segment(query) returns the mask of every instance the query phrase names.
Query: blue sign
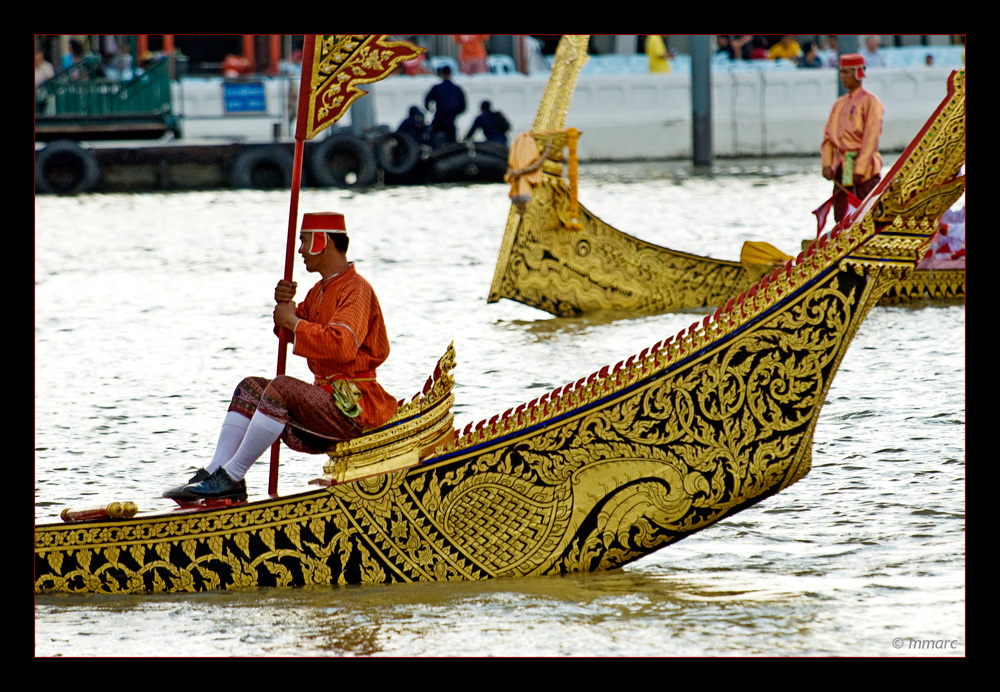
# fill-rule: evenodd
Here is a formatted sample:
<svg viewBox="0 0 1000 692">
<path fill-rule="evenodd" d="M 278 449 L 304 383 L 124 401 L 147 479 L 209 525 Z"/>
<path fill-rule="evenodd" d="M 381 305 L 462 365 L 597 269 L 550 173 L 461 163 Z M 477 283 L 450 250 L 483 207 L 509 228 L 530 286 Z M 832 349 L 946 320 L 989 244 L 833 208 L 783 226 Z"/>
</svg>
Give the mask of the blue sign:
<svg viewBox="0 0 1000 692">
<path fill-rule="evenodd" d="M 224 82 L 224 110 L 226 114 L 237 113 L 266 113 L 266 97 L 263 82 Z"/>
</svg>

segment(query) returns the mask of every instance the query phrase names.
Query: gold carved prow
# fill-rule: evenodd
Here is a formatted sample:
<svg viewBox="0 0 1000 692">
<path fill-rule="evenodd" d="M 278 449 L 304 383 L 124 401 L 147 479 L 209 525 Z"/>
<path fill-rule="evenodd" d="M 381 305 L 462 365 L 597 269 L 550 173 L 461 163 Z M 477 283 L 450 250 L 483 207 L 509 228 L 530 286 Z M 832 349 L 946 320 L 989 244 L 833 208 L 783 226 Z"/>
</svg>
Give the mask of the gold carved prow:
<svg viewBox="0 0 1000 692">
<path fill-rule="evenodd" d="M 437 363 L 434 371 L 421 390 L 408 402 L 401 404 L 392 418 L 382 427 L 365 433 L 362 437 L 338 443 L 328 452 L 329 460 L 323 467 L 327 483 L 343 483 L 374 475 L 411 467 L 433 454 L 436 448 L 455 438 L 452 412 L 454 379 L 450 372 L 456 366 L 456 356 L 453 342 Z"/>
</svg>

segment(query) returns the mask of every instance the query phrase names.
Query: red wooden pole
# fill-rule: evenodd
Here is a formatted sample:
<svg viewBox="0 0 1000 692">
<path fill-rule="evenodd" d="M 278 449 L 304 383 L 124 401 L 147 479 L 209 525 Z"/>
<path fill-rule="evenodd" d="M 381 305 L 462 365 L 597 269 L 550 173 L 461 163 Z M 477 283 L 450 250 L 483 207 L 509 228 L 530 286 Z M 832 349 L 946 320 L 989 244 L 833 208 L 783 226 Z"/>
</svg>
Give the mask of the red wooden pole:
<svg viewBox="0 0 1000 692">
<path fill-rule="evenodd" d="M 292 281 L 294 263 L 298 200 L 301 181 L 301 174 L 305 135 L 304 120 L 307 116 L 314 49 L 313 35 L 306 35 L 303 50 L 302 75 L 300 82 L 299 104 L 297 114 L 298 125 L 296 129 L 291 190 L 287 232 L 284 274 L 285 281 Z M 277 494 L 277 483 L 280 449 L 280 439 L 271 447 L 268 493 L 273 496 Z M 283 327 L 279 332 L 279 347 L 277 361 L 277 375 L 285 375 L 288 333 Z"/>
<path fill-rule="evenodd" d="M 295 145 L 291 197 L 289 210 L 285 265 L 283 278 L 287 281 L 291 281 L 293 274 L 298 200 L 300 187 L 304 140 L 296 138 Z M 268 492 L 272 496 L 277 494 L 277 482 L 280 448 L 280 439 L 273 444 L 271 450 Z M 284 375 L 286 365 L 288 334 L 286 329 L 282 328 L 279 332 L 279 346 L 276 372 L 277 376 Z"/>
</svg>

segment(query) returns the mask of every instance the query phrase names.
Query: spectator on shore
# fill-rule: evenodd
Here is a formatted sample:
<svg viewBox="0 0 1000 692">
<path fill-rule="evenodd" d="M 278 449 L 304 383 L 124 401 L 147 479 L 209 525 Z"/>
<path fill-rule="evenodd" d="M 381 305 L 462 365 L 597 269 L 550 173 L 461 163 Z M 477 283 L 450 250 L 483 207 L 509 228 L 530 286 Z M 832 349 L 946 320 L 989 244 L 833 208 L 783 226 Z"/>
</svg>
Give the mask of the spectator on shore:
<svg viewBox="0 0 1000 692">
<path fill-rule="evenodd" d="M 481 104 L 481 113 L 476 118 L 464 140 L 469 141 L 477 131 L 481 130 L 487 141 L 507 145 L 507 133 L 510 128 L 510 124 L 501 112 L 492 110 L 490 102 L 484 100 Z"/>
<path fill-rule="evenodd" d="M 796 62 L 802 57 L 803 52 L 793 35 L 781 35 L 779 41 L 770 47 L 768 51 L 768 58 L 772 60 L 783 59 L 787 59 Z"/>
<path fill-rule="evenodd" d="M 806 42 L 803 46 L 803 54 L 799 59 L 797 63 L 797 67 L 808 68 L 819 68 L 823 67 L 823 62 L 818 53 L 816 46 L 813 42 Z"/>
<path fill-rule="evenodd" d="M 768 46 L 767 41 L 763 35 L 753 35 L 750 43 L 749 60 L 759 60 L 768 59 Z"/>
<path fill-rule="evenodd" d="M 433 103 L 434 116 L 431 125 L 432 146 L 436 147 L 456 142 L 455 118 L 466 110 L 466 103 L 464 91 L 451 81 L 451 70 L 446 66 L 438 69 L 438 74 L 442 81 L 430 89 L 425 98 L 424 108 L 431 111 Z"/>
<path fill-rule="evenodd" d="M 879 51 L 881 41 L 880 37 L 876 35 L 870 35 L 865 38 L 865 48 L 860 51 L 865 60 L 865 64 L 867 68 L 878 67 L 886 67 L 886 63 L 883 54 Z"/>
<path fill-rule="evenodd" d="M 35 48 L 35 87 L 36 89 L 43 83 L 54 76 L 55 72 L 53 65 L 47 61 L 42 50 Z"/>
<path fill-rule="evenodd" d="M 397 130 L 397 133 L 407 134 L 419 144 L 430 144 L 431 140 L 431 132 L 430 128 L 427 124 L 423 112 L 415 105 L 410 107 L 408 116 L 400 125 Z"/>
<path fill-rule="evenodd" d="M 82 65 L 89 56 L 93 55 L 88 46 L 82 40 L 75 38 L 69 39 L 69 52 L 62 57 L 62 63 L 63 69 L 69 71 L 69 76 L 75 80 L 85 80 L 90 78 L 92 66 Z"/>
<path fill-rule="evenodd" d="M 649 71 L 652 73 L 669 73 L 671 69 L 669 61 L 669 55 L 663 39 L 661 35 L 647 35 L 645 42 L 645 50 L 649 63 Z"/>
<path fill-rule="evenodd" d="M 459 64 L 462 73 L 470 75 L 488 72 L 487 59 L 488 54 L 484 42 L 489 39 L 489 35 L 454 35 L 454 41 L 460 45 Z"/>
<path fill-rule="evenodd" d="M 67 69 L 84 59 L 85 53 L 83 44 L 79 39 L 71 38 L 68 45 L 70 51 L 62 56 L 62 68 Z"/>
<path fill-rule="evenodd" d="M 35 52 L 35 69 L 36 107 L 35 112 L 37 116 L 44 113 L 47 100 L 45 90 L 38 92 L 39 87 L 54 76 L 55 72 L 54 67 L 45 58 L 44 53 L 36 47 Z"/>
<path fill-rule="evenodd" d="M 823 50 L 826 62 L 826 67 L 839 67 L 838 40 L 837 35 L 827 35 L 827 43 Z"/>
<path fill-rule="evenodd" d="M 731 60 L 734 60 L 738 58 L 733 46 L 733 36 L 729 35 L 716 35 L 716 42 L 717 44 L 715 54 L 717 56 L 725 56 Z"/>
<path fill-rule="evenodd" d="M 749 60 L 751 56 L 751 51 L 754 35 L 730 35 L 729 42 L 732 49 L 733 59 Z"/>
<path fill-rule="evenodd" d="M 104 76 L 109 79 L 119 81 L 131 81 L 134 75 L 134 69 L 133 58 L 128 43 L 124 42 L 119 50 L 116 48 L 115 54 L 109 58 L 107 62 L 104 66 Z"/>
</svg>

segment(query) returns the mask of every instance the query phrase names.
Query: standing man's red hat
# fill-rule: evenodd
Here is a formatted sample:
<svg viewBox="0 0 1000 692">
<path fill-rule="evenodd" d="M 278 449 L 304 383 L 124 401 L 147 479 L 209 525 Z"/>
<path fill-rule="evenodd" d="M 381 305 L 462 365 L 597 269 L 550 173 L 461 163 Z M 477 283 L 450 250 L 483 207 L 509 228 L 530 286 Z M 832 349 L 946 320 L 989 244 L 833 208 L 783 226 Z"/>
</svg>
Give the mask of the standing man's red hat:
<svg viewBox="0 0 1000 692">
<path fill-rule="evenodd" d="M 327 240 L 326 233 L 341 233 L 346 235 L 346 222 L 343 214 L 335 212 L 314 212 L 304 214 L 301 227 L 301 232 L 312 232 L 312 240 L 309 250 L 309 254 L 314 255 L 320 254 L 326 248 Z"/>
<path fill-rule="evenodd" d="M 840 62 L 839 64 L 841 68 L 850 67 L 856 68 L 855 74 L 858 79 L 861 79 L 865 77 L 865 66 L 866 66 L 864 58 L 861 54 L 853 53 L 855 54 L 845 54 L 840 57 Z"/>
</svg>

